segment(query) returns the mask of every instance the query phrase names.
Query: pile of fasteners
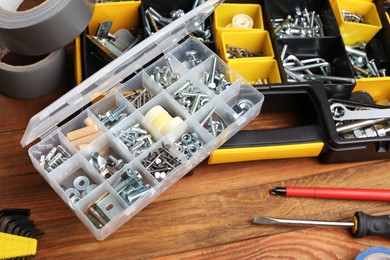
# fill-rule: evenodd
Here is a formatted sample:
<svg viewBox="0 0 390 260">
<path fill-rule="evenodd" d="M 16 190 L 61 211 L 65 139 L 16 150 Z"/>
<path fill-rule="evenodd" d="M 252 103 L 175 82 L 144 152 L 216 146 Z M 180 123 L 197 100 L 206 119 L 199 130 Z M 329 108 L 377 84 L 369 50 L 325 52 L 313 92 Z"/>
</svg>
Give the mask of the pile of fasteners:
<svg viewBox="0 0 390 260">
<path fill-rule="evenodd" d="M 150 90 L 146 89 L 131 91 L 125 92 L 127 93 L 122 93 L 125 97 L 126 99 L 130 101 L 132 105 L 138 109 L 148 102 L 152 98 L 152 94 Z"/>
<path fill-rule="evenodd" d="M 367 43 L 363 42 L 353 46 L 345 46 L 348 56 L 353 67 L 357 78 L 380 77 L 386 77 L 386 68 L 382 68 L 378 69 L 374 59 L 369 59 L 367 53 L 366 48 L 366 44 Z"/>
<path fill-rule="evenodd" d="M 306 8 L 302 11 L 298 8 L 293 16 L 289 15 L 285 18 L 277 18 L 271 19 L 272 24 L 275 33 L 278 38 L 283 38 L 306 37 L 323 37 L 324 35 L 323 24 L 319 14 L 314 11 L 309 12 Z"/>
<path fill-rule="evenodd" d="M 176 71 L 173 65 L 171 57 L 165 57 L 164 59 L 166 63 L 162 68 L 158 67 L 155 67 L 151 76 L 152 79 L 161 86 L 161 87 L 166 88 L 171 85 L 175 82 L 180 78 L 180 74 Z"/>
<path fill-rule="evenodd" d="M 225 128 L 229 125 L 224 121 L 225 120 L 221 117 L 216 113 L 215 114 L 216 108 L 215 106 L 206 116 L 200 123 L 215 137 L 225 130 Z"/>
<path fill-rule="evenodd" d="M 84 175 L 80 175 L 75 178 L 72 183 L 73 183 L 73 187 L 67 188 L 62 186 L 62 187 L 65 191 L 66 196 L 74 203 L 77 203 L 80 199 L 84 197 L 97 187 L 96 183 L 91 183 L 91 182 L 88 177 Z"/>
<path fill-rule="evenodd" d="M 144 180 L 141 174 L 137 171 L 131 168 L 127 168 L 120 176 L 116 182 L 114 182 L 112 186 L 129 205 L 133 204 L 134 202 L 149 191 L 151 187 L 149 184 L 145 184 Z"/>
<path fill-rule="evenodd" d="M 343 20 L 346 22 L 363 23 L 364 23 L 364 16 L 361 14 L 357 13 L 353 13 L 347 10 L 343 9 L 341 12 L 343 17 Z"/>
<path fill-rule="evenodd" d="M 57 146 L 52 148 L 47 155 L 41 155 L 39 164 L 47 171 L 50 172 L 52 171 L 66 161 L 72 156 L 70 154 L 63 146 L 59 145 Z"/>
<path fill-rule="evenodd" d="M 154 142 L 151 137 L 151 136 L 148 132 L 148 131 L 142 128 L 141 127 L 139 123 L 137 123 L 124 130 L 122 130 L 118 133 L 114 133 L 115 137 L 124 144 L 129 151 L 134 155 L 137 156 L 141 154 L 146 150 L 152 146 L 150 145 L 154 144 Z"/>
<path fill-rule="evenodd" d="M 210 90 L 214 91 L 215 94 L 219 94 L 230 86 L 231 86 L 231 82 L 228 81 L 223 73 L 223 67 L 217 68 L 217 57 L 214 57 L 211 64 L 210 69 L 209 71 L 205 71 L 203 74 L 203 82 Z"/>
<path fill-rule="evenodd" d="M 125 163 L 123 159 L 118 159 L 113 155 L 108 153 L 107 158 L 106 158 L 102 156 L 97 152 L 95 152 L 91 154 L 90 164 L 103 176 L 103 177 L 107 179 L 111 177 L 116 171 L 118 171 L 124 167 Z"/>
<path fill-rule="evenodd" d="M 178 148 L 179 151 L 183 153 L 186 157 L 188 159 L 190 159 L 204 144 L 204 142 L 202 141 L 197 133 L 189 132 L 184 134 L 180 138 L 179 142 L 175 143 L 175 144 Z"/>
<path fill-rule="evenodd" d="M 188 80 L 187 79 L 186 83 L 173 93 L 173 96 L 178 103 L 183 107 L 191 114 L 193 114 L 201 108 L 208 102 L 210 101 L 210 99 L 207 94 L 201 92 L 201 89 L 198 87 L 193 85 L 192 81 Z"/>
<path fill-rule="evenodd" d="M 113 111 L 109 110 L 104 114 L 103 115 L 101 114 L 98 115 L 98 119 L 109 129 L 114 126 L 118 123 L 123 119 L 129 115 L 124 111 L 127 109 L 127 105 L 122 105 Z"/>
<path fill-rule="evenodd" d="M 181 160 L 176 156 L 169 150 L 172 146 L 162 143 L 160 148 L 152 152 L 145 158 L 141 162 L 144 167 L 159 181 L 161 181 L 166 178 L 169 173 L 180 165 L 181 165 Z"/>
<path fill-rule="evenodd" d="M 226 45 L 227 51 L 227 56 L 229 59 L 244 58 L 249 58 L 260 57 L 265 56 L 261 53 L 257 52 L 242 48 L 228 44 Z"/>
</svg>

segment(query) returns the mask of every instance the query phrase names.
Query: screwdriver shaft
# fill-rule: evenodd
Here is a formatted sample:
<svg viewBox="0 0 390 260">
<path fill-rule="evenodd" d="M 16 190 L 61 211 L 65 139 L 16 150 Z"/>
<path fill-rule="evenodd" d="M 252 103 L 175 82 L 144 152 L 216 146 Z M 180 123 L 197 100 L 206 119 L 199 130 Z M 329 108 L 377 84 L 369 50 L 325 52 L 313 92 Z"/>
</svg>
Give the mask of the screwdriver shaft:
<svg viewBox="0 0 390 260">
<path fill-rule="evenodd" d="M 321 226 L 327 226 L 346 227 L 352 227 L 355 225 L 351 222 L 337 222 L 327 221 L 307 220 L 301 220 L 283 219 L 268 217 L 254 217 L 253 222 L 253 223 L 258 224 L 275 224 L 296 225 L 300 225 Z"/>
</svg>

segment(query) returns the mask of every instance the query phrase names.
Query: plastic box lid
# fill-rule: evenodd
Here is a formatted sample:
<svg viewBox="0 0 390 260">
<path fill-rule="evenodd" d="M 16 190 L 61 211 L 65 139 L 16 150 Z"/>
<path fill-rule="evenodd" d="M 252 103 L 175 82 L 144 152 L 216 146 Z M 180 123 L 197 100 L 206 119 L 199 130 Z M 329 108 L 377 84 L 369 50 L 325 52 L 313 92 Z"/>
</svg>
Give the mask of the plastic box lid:
<svg viewBox="0 0 390 260">
<path fill-rule="evenodd" d="M 43 139 L 49 134 L 58 128 L 58 124 L 87 105 L 103 93 L 111 91 L 117 87 L 121 81 L 144 66 L 163 51 L 175 47 L 178 42 L 189 34 L 210 15 L 212 14 L 217 6 L 223 2 L 223 0 L 209 0 L 163 28 L 156 33 L 147 38 L 113 61 L 88 78 L 76 87 L 68 92 L 30 119 L 29 123 L 20 144 L 24 147 L 39 138 Z"/>
</svg>

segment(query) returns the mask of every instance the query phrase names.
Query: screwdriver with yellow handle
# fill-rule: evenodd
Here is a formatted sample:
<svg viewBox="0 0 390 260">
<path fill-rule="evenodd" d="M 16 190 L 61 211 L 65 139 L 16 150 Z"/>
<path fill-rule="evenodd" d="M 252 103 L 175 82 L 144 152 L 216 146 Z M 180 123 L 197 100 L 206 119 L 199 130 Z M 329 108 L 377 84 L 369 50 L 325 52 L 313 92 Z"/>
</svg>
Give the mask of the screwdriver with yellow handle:
<svg viewBox="0 0 390 260">
<path fill-rule="evenodd" d="M 338 222 L 328 221 L 306 220 L 301 220 L 283 219 L 268 217 L 253 217 L 253 223 L 258 224 L 276 224 L 299 225 L 324 226 L 347 227 L 351 227 L 354 237 L 361 238 L 368 235 L 378 236 L 385 237 L 390 237 L 390 215 L 376 216 L 369 215 L 359 211 L 354 214 L 352 222 Z"/>
</svg>

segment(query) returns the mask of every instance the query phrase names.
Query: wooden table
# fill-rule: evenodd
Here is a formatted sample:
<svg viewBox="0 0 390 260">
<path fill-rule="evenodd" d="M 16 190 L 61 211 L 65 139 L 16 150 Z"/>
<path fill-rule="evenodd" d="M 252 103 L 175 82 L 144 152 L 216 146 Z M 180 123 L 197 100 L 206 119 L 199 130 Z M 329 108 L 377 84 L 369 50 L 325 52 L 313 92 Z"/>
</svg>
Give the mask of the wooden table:
<svg viewBox="0 0 390 260">
<path fill-rule="evenodd" d="M 205 161 L 195 168 L 194 175 L 183 178 L 156 200 L 104 241 L 98 242 L 33 167 L 28 156 L 27 148 L 22 148 L 19 143 L 30 118 L 67 91 L 73 84 L 73 73 L 70 60 L 68 76 L 63 85 L 47 96 L 32 100 L 16 100 L 0 95 L 0 182 L 1 186 L 0 207 L 30 208 L 32 213 L 31 217 L 46 234 L 38 238 L 38 252 L 35 259 L 141 259 L 158 257 L 179 259 L 188 258 L 229 259 L 255 258 L 266 259 L 352 259 L 361 251 L 369 247 L 378 246 L 390 247 L 390 240 L 385 238 L 369 237 L 355 240 L 348 229 L 323 227 L 260 226 L 251 223 L 252 217 L 263 215 L 284 218 L 311 219 L 338 221 L 350 221 L 354 212 L 360 210 L 373 215 L 390 214 L 390 204 L 386 202 L 338 200 L 274 197 L 267 192 L 274 186 L 296 185 L 306 186 L 345 187 L 388 189 L 390 185 L 389 171 L 390 161 L 375 161 L 326 165 L 319 162 L 318 158 L 284 159 L 215 165 L 208 165 Z M 265 128 L 278 127 L 283 115 L 263 114 L 251 124 Z"/>
</svg>

